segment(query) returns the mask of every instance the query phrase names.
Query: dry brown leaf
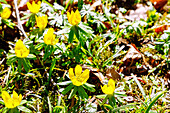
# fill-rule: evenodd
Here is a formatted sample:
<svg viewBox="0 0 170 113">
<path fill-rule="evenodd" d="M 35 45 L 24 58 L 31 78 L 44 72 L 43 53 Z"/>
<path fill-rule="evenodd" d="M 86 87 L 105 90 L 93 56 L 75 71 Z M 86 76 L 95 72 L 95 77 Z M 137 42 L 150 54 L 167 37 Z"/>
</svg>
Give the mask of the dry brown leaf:
<svg viewBox="0 0 170 113">
<path fill-rule="evenodd" d="M 155 9 L 160 10 L 167 4 L 168 0 L 150 0 L 155 8 Z"/>
<path fill-rule="evenodd" d="M 114 80 L 120 80 L 121 78 L 121 77 L 115 69 L 115 68 L 111 66 L 107 68 L 106 71 L 106 75 L 109 79 L 112 78 Z"/>
<path fill-rule="evenodd" d="M 122 60 L 123 64 L 122 64 L 119 66 L 120 68 L 119 72 L 124 73 L 126 75 L 130 75 L 132 73 L 141 75 L 139 74 L 147 74 L 148 70 L 149 69 L 147 68 L 152 69 L 152 68 L 147 62 L 144 55 L 136 48 L 135 44 L 130 44 L 132 45 L 127 45 L 130 47 L 127 53 L 123 59 Z M 137 67 L 136 64 L 137 62 L 141 64 L 141 65 Z"/>
<path fill-rule="evenodd" d="M 163 31 L 168 29 L 168 25 L 163 25 L 154 29 L 157 34 L 161 33 L 161 34 L 165 32 Z"/>
</svg>

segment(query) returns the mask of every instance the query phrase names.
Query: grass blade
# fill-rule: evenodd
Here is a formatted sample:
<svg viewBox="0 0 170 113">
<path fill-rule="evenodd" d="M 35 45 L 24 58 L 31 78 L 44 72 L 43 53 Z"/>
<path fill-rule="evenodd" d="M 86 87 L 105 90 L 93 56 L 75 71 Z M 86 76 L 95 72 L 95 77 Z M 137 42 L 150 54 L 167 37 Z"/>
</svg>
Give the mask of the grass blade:
<svg viewBox="0 0 170 113">
<path fill-rule="evenodd" d="M 163 92 L 162 92 L 156 96 L 153 100 L 154 101 L 151 101 L 149 105 L 145 111 L 145 113 L 149 113 L 149 111 L 151 108 L 155 103 L 165 92 L 164 90 Z"/>
</svg>

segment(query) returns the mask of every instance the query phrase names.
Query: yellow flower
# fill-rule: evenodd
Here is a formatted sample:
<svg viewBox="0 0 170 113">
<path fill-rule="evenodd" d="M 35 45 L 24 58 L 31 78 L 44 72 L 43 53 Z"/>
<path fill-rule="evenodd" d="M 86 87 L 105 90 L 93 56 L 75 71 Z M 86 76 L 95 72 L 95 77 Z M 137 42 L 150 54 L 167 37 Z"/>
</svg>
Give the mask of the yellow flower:
<svg viewBox="0 0 170 113">
<path fill-rule="evenodd" d="M 27 57 L 29 53 L 29 51 L 26 47 L 21 40 L 20 38 L 16 43 L 15 49 L 15 53 L 17 57 L 22 58 Z"/>
<path fill-rule="evenodd" d="M 9 108 L 14 108 L 19 105 L 20 105 L 20 104 L 22 100 L 22 96 L 21 93 L 18 97 L 18 95 L 14 90 L 13 93 L 13 97 L 11 98 L 7 91 L 2 91 L 2 97 L 4 101 L 6 107 Z"/>
<path fill-rule="evenodd" d="M 77 76 L 74 76 L 73 68 L 70 68 L 69 71 L 69 76 L 73 84 L 77 86 L 84 85 L 82 84 L 86 83 L 87 79 L 88 81 L 89 75 L 89 71 L 87 68 L 82 74 L 82 67 L 79 65 L 78 64 L 75 68 L 75 75 Z"/>
<path fill-rule="evenodd" d="M 9 18 L 11 14 L 11 10 L 7 7 L 5 7 L 1 13 L 1 18 L 4 19 L 8 19 Z"/>
<path fill-rule="evenodd" d="M 53 28 L 49 28 L 49 29 L 45 35 L 44 36 L 44 40 L 45 44 L 50 45 L 54 45 L 59 41 L 55 39 L 54 30 Z"/>
<path fill-rule="evenodd" d="M 67 17 L 70 24 L 75 25 L 79 24 L 81 20 L 81 16 L 78 10 L 77 8 L 76 12 L 71 11 L 71 15 L 70 12 L 67 12 Z"/>
<path fill-rule="evenodd" d="M 35 5 L 35 0 L 34 2 L 33 0 L 32 5 L 28 2 L 27 1 L 27 6 L 29 10 L 33 13 L 38 13 L 41 6 L 41 1 L 38 1 L 37 5 L 36 3 Z"/>
<path fill-rule="evenodd" d="M 41 30 L 45 29 L 45 28 L 47 25 L 48 20 L 47 19 L 47 15 L 43 16 L 41 16 L 39 17 L 35 16 L 37 24 L 37 25 L 40 29 Z"/>
<path fill-rule="evenodd" d="M 103 88 L 101 85 L 101 88 L 103 92 L 104 93 L 110 95 L 112 95 L 114 93 L 115 87 L 115 81 L 112 79 L 110 79 L 108 83 L 108 85 L 104 85 Z"/>
</svg>

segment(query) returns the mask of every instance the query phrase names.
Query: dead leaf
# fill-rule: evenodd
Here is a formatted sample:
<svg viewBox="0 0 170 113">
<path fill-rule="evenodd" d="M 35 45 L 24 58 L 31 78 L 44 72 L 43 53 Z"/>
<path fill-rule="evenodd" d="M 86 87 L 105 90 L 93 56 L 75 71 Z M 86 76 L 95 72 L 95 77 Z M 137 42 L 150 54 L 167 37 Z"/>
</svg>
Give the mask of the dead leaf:
<svg viewBox="0 0 170 113">
<path fill-rule="evenodd" d="M 150 0 L 155 8 L 155 9 L 160 10 L 167 4 L 168 0 Z"/>
<path fill-rule="evenodd" d="M 109 66 L 106 70 L 106 75 L 109 79 L 112 78 L 114 80 L 120 80 L 121 78 L 121 77 L 118 73 L 113 66 Z"/>
<path fill-rule="evenodd" d="M 154 29 L 157 34 L 161 34 L 159 33 L 163 34 L 165 29 L 166 31 L 168 29 L 168 25 L 163 25 Z"/>
<path fill-rule="evenodd" d="M 126 75 L 131 75 L 131 73 L 137 74 L 139 75 L 143 74 L 147 74 L 148 70 L 148 68 L 151 69 L 152 69 L 152 68 L 146 60 L 144 55 L 136 48 L 135 44 L 128 44 L 129 48 L 130 47 L 126 55 L 125 56 L 122 60 L 123 64 L 120 65 L 119 68 L 120 66 L 119 72 L 124 73 Z M 136 63 L 141 64 L 137 66 Z"/>
</svg>

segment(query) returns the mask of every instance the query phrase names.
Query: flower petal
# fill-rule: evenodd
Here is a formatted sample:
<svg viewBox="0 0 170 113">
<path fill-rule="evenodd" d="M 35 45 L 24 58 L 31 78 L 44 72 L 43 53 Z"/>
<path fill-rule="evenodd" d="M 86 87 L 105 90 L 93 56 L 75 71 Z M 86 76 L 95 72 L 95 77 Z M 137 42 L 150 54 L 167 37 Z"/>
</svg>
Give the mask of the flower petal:
<svg viewBox="0 0 170 113">
<path fill-rule="evenodd" d="M 10 99 L 11 98 L 8 92 L 6 91 L 2 91 L 2 97 L 5 103 L 8 99 Z"/>
<path fill-rule="evenodd" d="M 18 99 L 18 95 L 13 89 L 13 99 Z"/>
<path fill-rule="evenodd" d="M 114 93 L 115 87 L 115 81 L 112 79 L 110 79 L 108 83 L 108 85 L 104 85 L 103 88 L 101 85 L 101 88 L 103 92 L 103 93 L 111 95 Z"/>
<path fill-rule="evenodd" d="M 73 68 L 70 68 L 69 71 L 69 76 L 71 80 L 75 78 L 73 70 Z"/>
<path fill-rule="evenodd" d="M 20 38 L 16 43 L 15 48 L 15 53 L 17 57 L 22 58 L 27 57 L 29 53 L 29 49 L 26 48 L 26 47 L 21 40 Z"/>
<path fill-rule="evenodd" d="M 76 79 L 72 79 L 72 82 L 75 86 L 79 86 L 83 84 Z"/>
<path fill-rule="evenodd" d="M 81 16 L 78 10 L 78 8 L 75 13 L 76 20 L 75 18 L 76 24 L 80 23 L 81 19 Z"/>
<path fill-rule="evenodd" d="M 75 68 L 75 74 L 76 76 L 80 76 L 82 72 L 82 67 L 79 65 L 78 64 Z"/>
<path fill-rule="evenodd" d="M 41 1 L 38 1 L 38 6 L 41 6 Z"/>
<path fill-rule="evenodd" d="M 12 99 L 7 91 L 2 91 L 2 97 L 4 101 L 6 107 L 9 108 L 14 108 L 13 104 L 11 103 L 13 103 Z"/>
<path fill-rule="evenodd" d="M 109 79 L 108 86 L 113 88 L 115 91 L 115 81 L 113 79 Z"/>
<path fill-rule="evenodd" d="M 13 92 L 13 96 L 12 100 L 13 98 L 13 103 L 14 107 L 18 106 L 20 103 L 20 98 L 22 99 L 22 96 L 20 97 L 19 98 L 18 95 L 14 90 Z"/>
<path fill-rule="evenodd" d="M 1 18 L 4 19 L 8 19 L 9 18 L 11 14 L 11 10 L 7 7 L 5 7 L 2 12 L 1 14 Z"/>
<path fill-rule="evenodd" d="M 31 6 L 30 2 L 28 2 L 26 3 L 29 10 L 31 11 L 32 9 L 32 4 Z"/>
<path fill-rule="evenodd" d="M 87 68 L 81 75 L 81 76 L 83 79 L 82 84 L 86 83 L 89 78 L 89 72 L 90 72 Z"/>
<path fill-rule="evenodd" d="M 22 100 L 22 95 L 20 93 L 19 98 L 19 102 L 23 101 Z"/>
</svg>

